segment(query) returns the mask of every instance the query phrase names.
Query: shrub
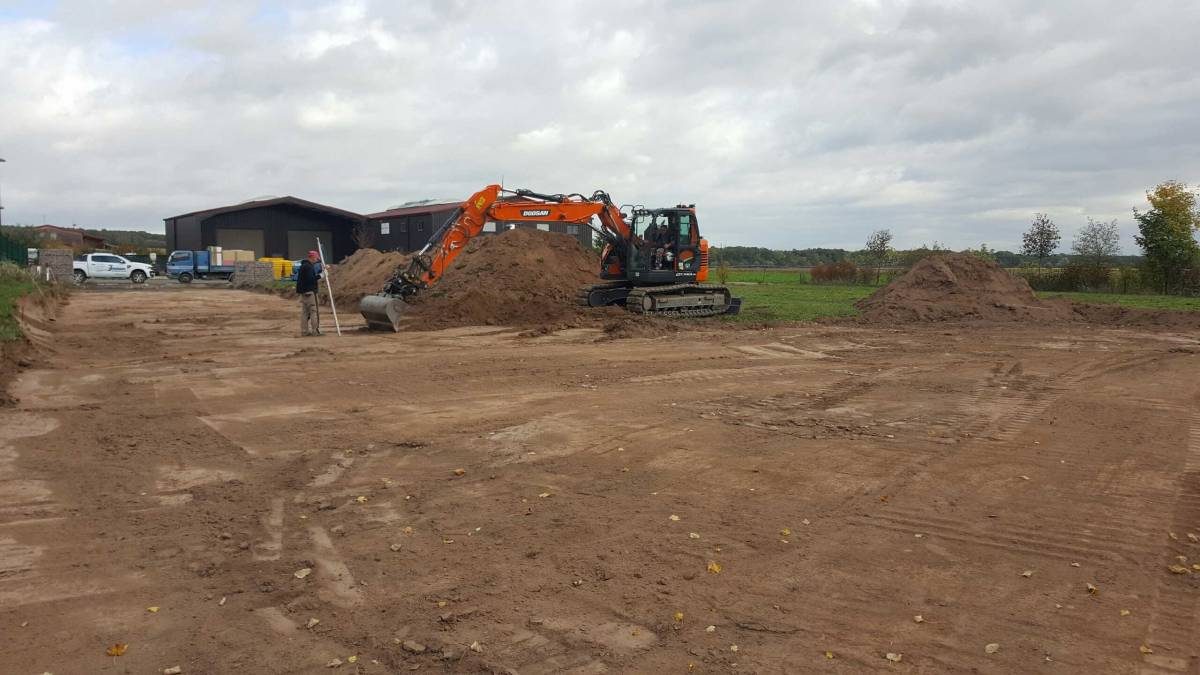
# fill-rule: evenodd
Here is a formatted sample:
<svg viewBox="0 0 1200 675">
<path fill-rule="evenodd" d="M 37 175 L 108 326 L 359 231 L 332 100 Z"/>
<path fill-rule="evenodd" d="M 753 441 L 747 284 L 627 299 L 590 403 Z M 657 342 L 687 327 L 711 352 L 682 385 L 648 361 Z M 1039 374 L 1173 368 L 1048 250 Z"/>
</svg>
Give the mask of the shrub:
<svg viewBox="0 0 1200 675">
<path fill-rule="evenodd" d="M 857 265 L 847 259 L 833 263 L 828 263 L 816 266 L 810 271 L 813 283 L 854 283 L 860 277 L 860 271 Z"/>
</svg>

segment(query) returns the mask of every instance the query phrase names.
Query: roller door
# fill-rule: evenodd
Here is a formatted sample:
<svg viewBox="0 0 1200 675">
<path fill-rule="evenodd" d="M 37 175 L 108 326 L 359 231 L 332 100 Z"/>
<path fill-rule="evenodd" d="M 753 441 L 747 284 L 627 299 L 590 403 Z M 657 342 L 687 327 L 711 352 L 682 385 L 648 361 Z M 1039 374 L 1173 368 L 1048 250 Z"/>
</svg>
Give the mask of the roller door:
<svg viewBox="0 0 1200 675">
<path fill-rule="evenodd" d="M 264 231 L 259 229 L 216 229 L 216 245 L 224 249 L 253 250 L 256 258 L 264 256 Z"/>
<path fill-rule="evenodd" d="M 308 251 L 317 249 L 316 238 L 319 236 L 327 257 L 331 256 L 331 244 L 332 240 L 331 233 L 327 231 L 292 230 L 287 232 L 288 250 L 288 259 L 297 260 L 306 256 Z"/>
</svg>

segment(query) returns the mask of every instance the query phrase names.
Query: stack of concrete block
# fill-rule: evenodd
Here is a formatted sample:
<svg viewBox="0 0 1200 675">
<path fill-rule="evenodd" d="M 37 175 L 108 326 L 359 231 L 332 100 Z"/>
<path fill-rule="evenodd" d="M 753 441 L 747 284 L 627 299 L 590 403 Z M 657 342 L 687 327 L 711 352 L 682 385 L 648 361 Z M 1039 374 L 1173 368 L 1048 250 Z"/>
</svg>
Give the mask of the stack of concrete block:
<svg viewBox="0 0 1200 675">
<path fill-rule="evenodd" d="M 49 269 L 51 279 L 64 281 L 71 281 L 73 273 L 73 251 L 68 248 L 58 248 L 54 249 L 40 249 L 38 253 L 38 264 L 44 269 Z"/>
<path fill-rule="evenodd" d="M 239 262 L 234 263 L 234 285 L 239 287 L 258 286 L 268 286 L 274 284 L 275 278 L 272 264 L 252 261 Z"/>
</svg>

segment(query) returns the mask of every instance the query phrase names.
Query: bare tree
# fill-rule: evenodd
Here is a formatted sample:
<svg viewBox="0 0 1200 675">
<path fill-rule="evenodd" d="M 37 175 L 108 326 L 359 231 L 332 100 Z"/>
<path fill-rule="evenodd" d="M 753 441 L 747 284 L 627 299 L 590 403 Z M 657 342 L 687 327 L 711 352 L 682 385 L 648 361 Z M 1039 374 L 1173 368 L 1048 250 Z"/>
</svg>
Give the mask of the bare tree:
<svg viewBox="0 0 1200 675">
<path fill-rule="evenodd" d="M 353 241 L 358 248 L 371 248 L 374 246 L 376 239 L 375 233 L 366 220 L 355 225 L 351 233 Z"/>
<path fill-rule="evenodd" d="M 1093 268 L 1106 268 L 1110 263 L 1112 258 L 1119 253 L 1119 230 L 1115 219 L 1109 222 L 1097 221 L 1088 216 L 1086 226 L 1077 231 L 1072 246 L 1072 250 L 1081 260 L 1085 266 Z"/>
<path fill-rule="evenodd" d="M 1044 267 L 1044 260 L 1051 255 L 1058 246 L 1061 240 L 1061 235 L 1057 227 L 1051 219 L 1044 213 L 1036 213 L 1029 229 L 1023 235 L 1023 253 L 1037 259 L 1039 268 Z"/>
<path fill-rule="evenodd" d="M 878 285 L 882 266 L 886 263 L 892 252 L 891 244 L 893 236 L 890 230 L 884 229 L 873 231 L 867 241 L 866 248 L 868 254 L 874 265 L 876 282 Z"/>
</svg>

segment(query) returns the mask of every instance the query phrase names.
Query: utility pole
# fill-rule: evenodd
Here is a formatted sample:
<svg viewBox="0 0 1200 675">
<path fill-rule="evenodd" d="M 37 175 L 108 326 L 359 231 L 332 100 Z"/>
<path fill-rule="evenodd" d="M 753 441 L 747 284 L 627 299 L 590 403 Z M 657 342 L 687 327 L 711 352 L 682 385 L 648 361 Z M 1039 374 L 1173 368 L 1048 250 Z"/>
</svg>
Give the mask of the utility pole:
<svg viewBox="0 0 1200 675">
<path fill-rule="evenodd" d="M 3 214 L 3 210 L 2 193 L 0 193 L 0 228 L 3 224 L 3 220 L 2 218 Z M 6 159 L 0 158 L 0 163 L 6 163 Z"/>
</svg>

